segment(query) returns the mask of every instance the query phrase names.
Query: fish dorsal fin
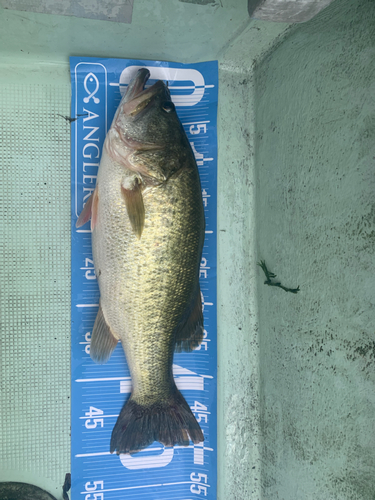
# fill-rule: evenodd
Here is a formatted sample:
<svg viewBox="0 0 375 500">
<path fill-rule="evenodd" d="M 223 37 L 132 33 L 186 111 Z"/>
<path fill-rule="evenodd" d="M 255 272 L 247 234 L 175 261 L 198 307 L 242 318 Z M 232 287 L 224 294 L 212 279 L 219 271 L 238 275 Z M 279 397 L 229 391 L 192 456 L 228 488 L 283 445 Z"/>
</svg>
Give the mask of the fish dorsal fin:
<svg viewBox="0 0 375 500">
<path fill-rule="evenodd" d="M 82 226 L 88 222 L 91 217 L 91 230 L 95 227 L 97 221 L 98 203 L 98 189 L 97 186 L 85 204 L 81 213 L 76 223 L 76 227 L 78 228 Z"/>
<path fill-rule="evenodd" d="M 176 335 L 175 339 L 176 341 L 175 348 L 176 352 L 186 351 L 188 352 L 193 350 L 200 345 L 203 339 L 203 318 L 201 294 L 199 284 L 198 284 L 196 292 L 193 299 L 186 310 L 179 324 L 176 329 Z"/>
<path fill-rule="evenodd" d="M 103 364 L 108 361 L 113 351 L 117 345 L 119 339 L 116 338 L 111 331 L 109 326 L 105 320 L 101 305 L 99 303 L 99 308 L 92 332 L 90 347 L 90 356 L 96 363 Z"/>
<path fill-rule="evenodd" d="M 121 185 L 122 193 L 124 197 L 128 215 L 133 230 L 139 239 L 140 238 L 144 227 L 145 212 L 143 200 L 142 189 L 142 185 L 140 181 L 137 176 L 133 176 L 124 180 Z"/>
</svg>

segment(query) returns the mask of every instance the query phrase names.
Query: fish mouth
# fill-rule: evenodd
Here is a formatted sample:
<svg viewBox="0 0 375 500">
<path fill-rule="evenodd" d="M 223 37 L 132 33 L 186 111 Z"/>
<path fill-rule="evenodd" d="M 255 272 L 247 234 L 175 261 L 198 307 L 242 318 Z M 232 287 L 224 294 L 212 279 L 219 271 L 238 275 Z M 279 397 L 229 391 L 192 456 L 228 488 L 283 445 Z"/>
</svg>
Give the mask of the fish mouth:
<svg viewBox="0 0 375 500">
<path fill-rule="evenodd" d="M 164 83 L 160 80 L 158 81 L 148 89 L 143 89 L 150 76 L 149 70 L 145 68 L 141 68 L 137 73 L 134 79 L 130 82 L 127 93 L 126 93 L 123 106 L 123 111 L 125 115 L 134 117 L 150 105 L 155 98 L 158 95 L 165 91 L 166 87 Z"/>
</svg>

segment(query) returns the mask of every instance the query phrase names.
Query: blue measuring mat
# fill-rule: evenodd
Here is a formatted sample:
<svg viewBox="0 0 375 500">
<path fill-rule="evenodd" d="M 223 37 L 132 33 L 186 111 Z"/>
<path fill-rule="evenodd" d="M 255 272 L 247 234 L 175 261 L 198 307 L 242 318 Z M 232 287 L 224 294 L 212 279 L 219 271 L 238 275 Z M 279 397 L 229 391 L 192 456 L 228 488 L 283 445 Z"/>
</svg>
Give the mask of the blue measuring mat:
<svg viewBox="0 0 375 500">
<path fill-rule="evenodd" d="M 217 419 L 216 276 L 217 134 L 218 66 L 216 61 L 196 64 L 186 64 L 140 60 L 70 57 L 72 96 L 71 114 L 72 120 L 72 199 L 72 356 L 71 367 L 72 385 L 71 444 L 72 500 L 144 500 L 191 500 L 195 498 L 216 499 L 217 463 Z M 92 253 L 90 223 L 78 229 L 75 224 L 84 204 L 94 190 L 104 140 L 122 95 L 139 67 L 147 67 L 151 74 L 148 86 L 160 79 L 168 82 L 171 96 L 196 158 L 200 175 L 206 222 L 206 234 L 200 270 L 200 281 L 204 310 L 204 339 L 201 345 L 191 353 L 174 353 L 173 369 L 175 381 L 199 422 L 205 437 L 204 443 L 168 448 L 156 442 L 138 453 L 116 455 L 109 452 L 111 434 L 120 411 L 131 392 L 131 380 L 122 346 L 118 344 L 109 361 L 103 365 L 95 364 L 90 357 L 90 337 L 98 309 L 99 291 L 95 275 Z"/>
</svg>

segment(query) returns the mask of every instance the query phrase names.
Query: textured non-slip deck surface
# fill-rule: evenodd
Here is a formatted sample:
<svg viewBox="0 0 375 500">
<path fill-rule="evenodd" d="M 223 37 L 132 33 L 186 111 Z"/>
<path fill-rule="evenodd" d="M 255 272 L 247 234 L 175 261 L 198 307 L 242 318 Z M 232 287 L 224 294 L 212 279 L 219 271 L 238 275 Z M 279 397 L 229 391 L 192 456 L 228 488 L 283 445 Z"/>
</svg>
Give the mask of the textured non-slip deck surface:
<svg viewBox="0 0 375 500">
<path fill-rule="evenodd" d="M 36 485 L 44 477 L 61 490 L 65 473 L 70 470 L 70 282 L 70 242 L 69 223 L 70 191 L 70 150 L 69 123 L 56 113 L 68 114 L 70 100 L 69 86 L 22 85 L 0 86 L 0 285 L 0 442 L 0 480 L 6 480 L 18 471 L 26 478 L 33 477 Z"/>
</svg>

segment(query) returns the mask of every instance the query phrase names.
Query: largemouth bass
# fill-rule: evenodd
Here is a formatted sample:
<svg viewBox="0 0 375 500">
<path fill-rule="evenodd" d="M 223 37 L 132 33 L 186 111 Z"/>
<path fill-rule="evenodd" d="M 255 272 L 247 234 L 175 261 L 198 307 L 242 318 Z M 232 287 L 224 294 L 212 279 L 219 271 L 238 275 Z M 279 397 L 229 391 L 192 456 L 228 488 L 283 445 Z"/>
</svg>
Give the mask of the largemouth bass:
<svg viewBox="0 0 375 500">
<path fill-rule="evenodd" d="M 110 448 L 111 453 L 131 453 L 144 448 L 154 441 L 158 441 L 166 446 L 189 445 L 189 438 L 195 443 L 203 441 L 203 434 L 199 425 L 184 398 L 175 385 L 172 372 L 173 352 L 182 350 L 190 351 L 199 345 L 203 338 L 203 320 L 199 276 L 199 269 L 204 239 L 204 213 L 198 169 L 188 140 L 176 113 L 168 88 L 161 80 L 147 89 L 143 89 L 151 73 L 144 68 L 139 70 L 121 101 L 104 144 L 95 190 L 85 206 L 77 222 L 78 227 L 91 220 L 93 257 L 100 293 L 99 309 L 93 330 L 90 351 L 91 358 L 98 363 L 105 363 L 120 340 L 124 349 L 132 380 L 132 391 L 121 412 L 112 433 Z"/>
</svg>

